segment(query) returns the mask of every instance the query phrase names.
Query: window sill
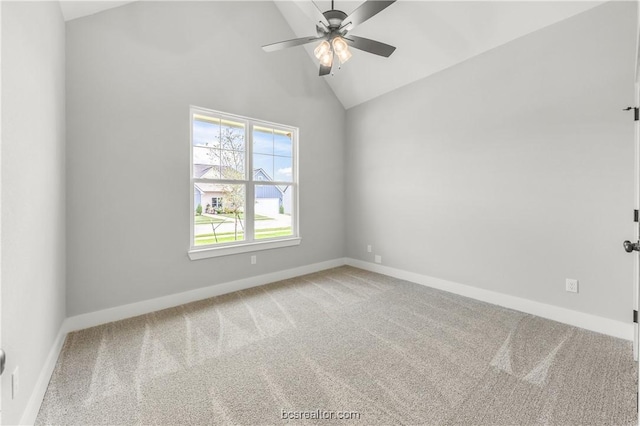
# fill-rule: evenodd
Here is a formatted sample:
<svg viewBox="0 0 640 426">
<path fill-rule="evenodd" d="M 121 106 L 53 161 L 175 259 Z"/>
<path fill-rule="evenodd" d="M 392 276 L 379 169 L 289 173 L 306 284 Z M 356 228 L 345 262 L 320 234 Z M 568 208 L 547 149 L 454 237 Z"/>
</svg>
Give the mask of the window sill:
<svg viewBox="0 0 640 426">
<path fill-rule="evenodd" d="M 189 257 L 192 261 L 197 260 L 230 255 L 280 248 L 299 245 L 301 242 L 301 237 L 296 237 L 282 240 L 254 242 L 230 247 L 210 247 L 202 249 L 191 249 L 188 253 Z"/>
</svg>

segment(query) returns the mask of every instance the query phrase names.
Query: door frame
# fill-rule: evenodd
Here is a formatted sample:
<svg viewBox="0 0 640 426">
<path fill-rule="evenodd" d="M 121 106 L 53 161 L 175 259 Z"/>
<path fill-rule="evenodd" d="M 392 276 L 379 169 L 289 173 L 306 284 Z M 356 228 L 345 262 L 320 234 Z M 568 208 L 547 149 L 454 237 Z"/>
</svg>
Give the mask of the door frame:
<svg viewBox="0 0 640 426">
<path fill-rule="evenodd" d="M 634 156 L 634 207 L 636 211 L 640 210 L 640 121 L 634 121 L 634 145 L 635 149 Z M 634 108 L 640 107 L 640 4 L 640 0 L 636 0 L 637 17 L 636 18 L 636 42 L 635 61 Z M 639 312 L 640 300 L 640 252 L 636 252 L 634 259 L 633 286 L 633 308 L 635 312 Z M 637 314 L 634 319 L 633 353 L 634 360 L 638 362 L 640 350 L 640 334 L 639 325 L 637 321 Z M 633 223 L 634 228 L 633 235 L 636 241 L 640 241 L 640 221 Z M 640 385 L 640 370 L 638 370 L 637 385 L 637 393 Z M 638 418 L 640 418 L 640 403 L 637 403 L 637 408 Z"/>
<path fill-rule="evenodd" d="M 2 160 L 1 162 L 2 144 L 2 47 L 1 49 L 2 43 L 0 42 L 0 207 L 2 204 L 1 187 L 2 189 L 1 180 L 1 168 Z M 2 311 L 2 272 L 2 262 L 1 243 L 0 245 L 0 320 L 2 317 L 1 313 Z M 3 382 L 2 375 L 0 375 L 0 426 L 2 425 L 2 392 Z M 3 2 L 0 0 L 0 40 L 2 39 L 2 6 Z M 1 221 L 1 207 L 0 210 L 0 242 L 2 241 L 1 228 L 2 230 Z M 0 349 L 2 346 L 1 334 L 2 328 L 0 323 Z"/>
<path fill-rule="evenodd" d="M 640 121 L 634 121 L 634 134 L 633 138 L 634 150 L 634 173 L 633 177 L 634 183 L 634 209 L 640 210 Z M 634 88 L 633 98 L 634 102 L 633 107 L 636 108 L 640 106 L 640 0 L 636 0 L 636 44 L 635 65 Z M 636 312 L 640 310 L 640 252 L 635 252 L 633 259 L 633 308 Z M 633 325 L 633 360 L 638 361 L 640 350 L 640 330 L 636 321 Z M 634 222 L 632 235 L 635 241 L 640 241 L 640 222 Z M 638 411 L 640 414 L 640 405 L 639 403 Z M 637 377 L 640 379 L 640 370 Z"/>
<path fill-rule="evenodd" d="M 636 211 L 640 210 L 640 122 L 636 121 L 634 123 L 634 208 Z M 634 252 L 633 261 L 633 310 L 637 312 L 640 305 L 640 252 Z M 635 361 L 638 361 L 640 350 L 640 331 L 638 322 L 634 322 L 633 341 L 633 356 Z M 636 79 L 634 87 L 634 105 L 639 105 L 640 99 L 640 82 L 638 78 L 638 74 L 636 71 Z M 640 223 L 634 221 L 632 234 L 635 241 L 640 241 Z"/>
</svg>

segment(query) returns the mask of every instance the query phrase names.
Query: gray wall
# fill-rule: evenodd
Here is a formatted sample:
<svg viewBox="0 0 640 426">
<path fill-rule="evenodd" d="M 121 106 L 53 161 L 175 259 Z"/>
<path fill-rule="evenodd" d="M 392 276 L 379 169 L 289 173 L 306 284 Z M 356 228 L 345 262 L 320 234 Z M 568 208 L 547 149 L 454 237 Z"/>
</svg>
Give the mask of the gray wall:
<svg viewBox="0 0 640 426">
<path fill-rule="evenodd" d="M 344 256 L 344 110 L 301 48 L 266 54 L 260 45 L 295 37 L 272 2 L 139 2 L 67 23 L 67 244 L 67 312 L 70 316 Z M 189 128 L 188 109 L 190 104 L 300 127 L 300 199 L 302 244 L 297 247 L 258 252 L 258 265 L 250 266 L 250 254 L 194 261 L 188 260 L 189 232 Z"/>
<path fill-rule="evenodd" d="M 2 424 L 17 424 L 65 316 L 65 145 L 64 22 L 57 2 L 2 2 L 2 114 L 1 205 L 2 229 L 1 266 L 2 298 L 2 345 L 7 353 L 7 369 L 2 381 Z M 16 400 L 11 400 L 10 376 L 17 365 L 19 369 L 19 389 Z"/>
<path fill-rule="evenodd" d="M 633 104 L 636 3 L 608 3 L 529 35 L 360 106 L 347 111 L 347 255 L 353 258 L 373 261 L 373 254 L 381 254 L 384 265 L 627 322 L 632 310 L 632 257 L 623 252 L 621 242 L 632 237 L 634 148 L 632 115 L 620 109 Z M 565 292 L 565 278 L 580 279 L 579 295 Z M 368 244 L 374 244 L 374 253 L 365 253 Z"/>
</svg>

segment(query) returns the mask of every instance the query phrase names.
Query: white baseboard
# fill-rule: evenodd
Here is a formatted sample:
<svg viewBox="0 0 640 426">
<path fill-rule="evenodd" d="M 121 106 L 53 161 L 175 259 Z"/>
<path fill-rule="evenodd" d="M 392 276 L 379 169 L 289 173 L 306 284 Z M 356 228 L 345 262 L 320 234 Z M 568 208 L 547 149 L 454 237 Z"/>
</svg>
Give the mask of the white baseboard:
<svg viewBox="0 0 640 426">
<path fill-rule="evenodd" d="M 32 425 L 34 424 L 46 391 L 57 362 L 60 353 L 67 334 L 61 327 L 50 350 L 44 365 L 40 372 L 36 383 L 20 420 L 20 425 Z"/>
<path fill-rule="evenodd" d="M 539 302 L 445 280 L 351 258 L 346 258 L 346 264 L 362 269 L 390 276 L 430 287 L 493 304 L 530 314 L 589 330 L 627 340 L 633 340 L 634 327 L 632 323 L 627 323 Z"/>
<path fill-rule="evenodd" d="M 331 260 L 266 274 L 214 285 L 207 287 L 120 306 L 67 318 L 63 325 L 65 332 L 70 332 L 153 312 L 164 309 L 237 291 L 324 270 L 345 265 L 346 261 L 343 257 Z"/>
<path fill-rule="evenodd" d="M 509 295 L 424 275 L 351 258 L 338 258 L 332 260 L 252 277 L 193 290 L 67 318 L 63 324 L 61 332 L 65 333 L 149 313 L 183 304 L 229 293 L 344 265 L 348 265 L 375 272 L 482 301 L 527 313 L 589 330 L 628 340 L 633 340 L 633 324 L 623 322 Z"/>
</svg>

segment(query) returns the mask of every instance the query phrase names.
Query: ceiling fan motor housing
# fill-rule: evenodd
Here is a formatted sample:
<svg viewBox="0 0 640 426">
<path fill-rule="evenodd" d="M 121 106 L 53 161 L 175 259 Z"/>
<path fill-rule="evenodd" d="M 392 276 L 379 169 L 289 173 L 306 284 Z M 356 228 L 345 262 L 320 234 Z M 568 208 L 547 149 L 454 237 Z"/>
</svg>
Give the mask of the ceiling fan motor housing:
<svg viewBox="0 0 640 426">
<path fill-rule="evenodd" d="M 347 16 L 345 12 L 338 10 L 330 10 L 323 13 L 323 14 L 329 23 L 329 28 L 333 30 L 338 29 L 341 25 L 344 20 Z"/>
</svg>

